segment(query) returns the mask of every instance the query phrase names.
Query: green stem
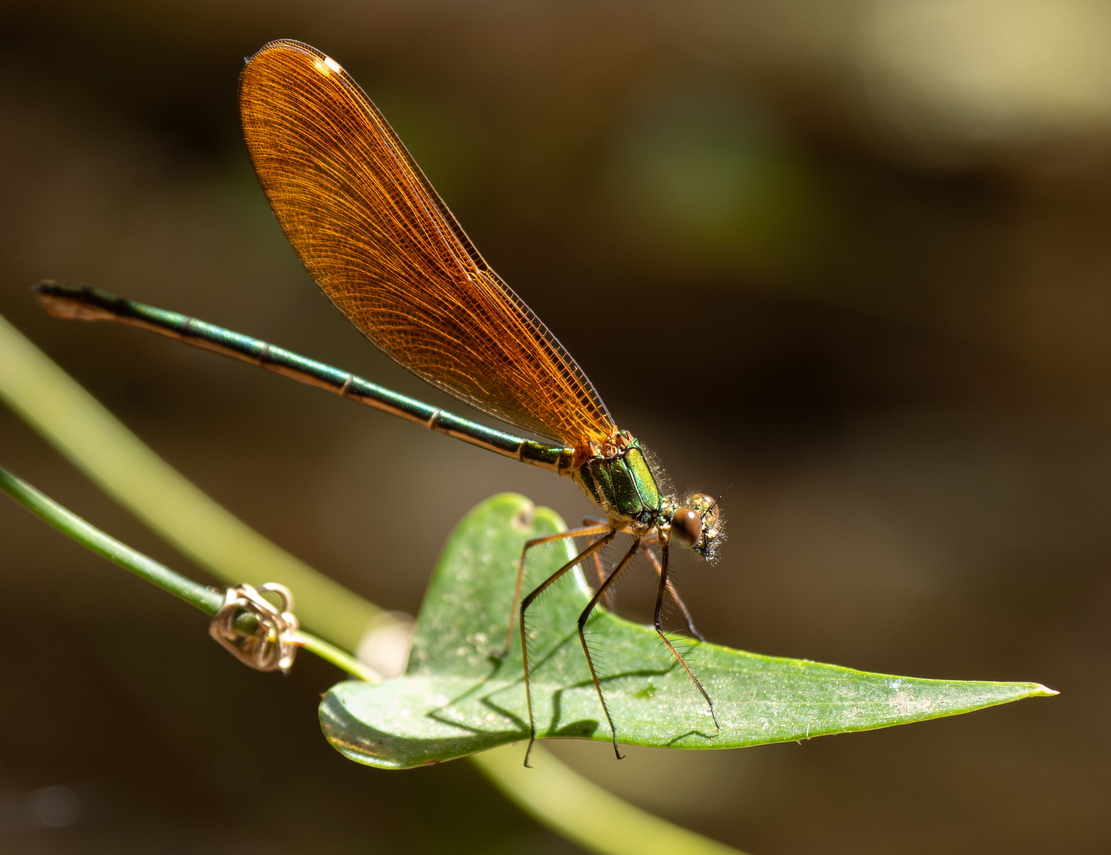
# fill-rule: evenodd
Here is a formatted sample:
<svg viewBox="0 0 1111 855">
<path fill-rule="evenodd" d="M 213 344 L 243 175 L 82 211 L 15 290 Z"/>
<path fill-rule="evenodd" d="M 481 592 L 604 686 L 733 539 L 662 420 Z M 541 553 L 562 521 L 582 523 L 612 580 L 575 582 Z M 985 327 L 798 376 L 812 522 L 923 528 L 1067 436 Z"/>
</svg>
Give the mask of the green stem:
<svg viewBox="0 0 1111 855">
<path fill-rule="evenodd" d="M 218 611 L 224 598 L 220 592 L 183 577 L 156 561 L 134 550 L 85 521 L 0 466 L 0 489 L 41 519 L 95 553 L 124 568 L 212 616 Z"/>
<path fill-rule="evenodd" d="M 0 489 L 32 513 L 90 550 L 197 608 L 211 617 L 217 613 L 224 601 L 223 595 L 218 591 L 190 580 L 117 540 L 57 503 L 0 466 Z M 331 644 L 311 634 L 301 631 L 297 635 L 299 645 L 352 675 L 368 682 L 380 682 L 382 677 L 363 663 Z M 251 632 L 257 623 L 253 616 L 245 612 L 237 616 L 235 623 L 241 631 Z"/>
<path fill-rule="evenodd" d="M 93 481 L 172 545 L 229 584 L 280 582 L 295 592 L 302 622 L 340 646 L 319 639 L 314 652 L 335 663 L 364 680 L 369 672 L 342 649 L 354 650 L 365 627 L 384 611 L 316 572 L 245 525 L 183 477 L 145 445 L 59 367 L 0 316 L 0 397 Z M 648 815 L 592 784 L 536 745 L 533 750 L 535 768 L 524 772 L 518 755 L 509 755 L 506 747 L 472 757 L 478 768 L 519 806 L 536 819 L 592 851 L 609 855 L 663 851 L 652 847 L 652 840 L 671 841 L 669 850 L 704 855 L 741 855 L 737 851 Z M 632 850 L 625 841 L 636 841 L 644 848 Z M 589 805 L 601 807 L 601 815 Z"/>
<path fill-rule="evenodd" d="M 304 649 L 333 664 L 355 677 L 365 682 L 376 683 L 381 682 L 384 678 L 377 672 L 350 654 L 322 639 L 308 633 L 301 631 L 297 633 L 300 644 Z"/>
</svg>

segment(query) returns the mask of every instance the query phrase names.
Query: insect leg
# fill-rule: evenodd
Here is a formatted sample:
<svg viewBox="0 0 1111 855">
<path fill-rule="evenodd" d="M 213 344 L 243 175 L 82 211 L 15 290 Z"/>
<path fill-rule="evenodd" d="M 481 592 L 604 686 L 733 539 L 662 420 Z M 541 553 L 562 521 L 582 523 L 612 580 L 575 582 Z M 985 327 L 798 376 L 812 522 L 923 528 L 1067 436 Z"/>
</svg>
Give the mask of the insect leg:
<svg viewBox="0 0 1111 855">
<path fill-rule="evenodd" d="M 693 620 L 689 610 L 680 597 L 672 582 L 668 579 L 666 583 L 667 592 L 680 611 L 690 634 L 701 642 L 706 640 L 693 624 Z M 659 577 L 663 578 L 663 569 L 660 561 L 650 549 L 646 549 L 645 554 L 657 573 Z"/>
<path fill-rule="evenodd" d="M 525 766 L 528 767 L 529 754 L 536 737 L 536 732 L 531 701 L 531 692 L 525 614 L 528 607 L 537 597 L 566 573 L 585 559 L 605 546 L 616 536 L 617 532 L 607 526 L 607 533 L 593 543 L 554 573 L 522 600 L 520 608 L 520 629 L 526 696 L 530 725 L 530 738 L 525 757 Z M 561 535 L 540 539 L 539 542 L 574 535 L 576 532 L 568 532 Z M 591 601 L 591 609 L 597 597 Z M 587 530 L 589 534 L 594 532 Z"/>
<path fill-rule="evenodd" d="M 639 537 L 634 542 L 628 551 L 592 598 L 580 616 L 578 622 L 579 637 L 585 654 L 592 678 L 608 722 L 610 726 L 613 744 L 617 759 L 624 759 L 619 751 L 616 738 L 616 729 L 602 690 L 585 636 L 585 625 L 595 607 L 612 585 L 631 563 L 641 545 Z"/>
<path fill-rule="evenodd" d="M 661 554 L 662 564 L 654 614 L 654 623 L 656 631 L 684 669 L 708 704 L 715 725 L 720 731 L 720 725 L 717 720 L 712 701 L 708 693 L 701 683 L 693 673 L 683 658 L 675 648 L 662 629 L 661 612 L 664 595 L 668 584 L 668 569 L 669 543 L 661 542 Z"/>
<path fill-rule="evenodd" d="M 595 552 L 593 556 L 593 561 L 599 586 L 603 584 L 605 580 L 605 574 L 601 562 L 600 553 Z M 612 590 L 608 590 L 604 599 L 606 608 L 613 612 L 614 606 L 614 596 Z M 583 526 L 606 523 L 606 520 L 595 517 L 583 517 Z"/>
<path fill-rule="evenodd" d="M 561 533 L 533 539 L 526 542 L 523 548 L 518 567 L 518 571 L 513 602 L 511 607 L 505 643 L 502 653 L 503 658 L 507 655 L 512 641 L 514 620 L 520 601 L 526 563 L 526 557 L 529 550 L 536 546 L 563 539 L 609 533 L 614 530 L 607 524 L 596 524 L 576 529 L 572 529 Z M 592 554 L 596 550 L 591 550 L 581 554 L 572 564 L 585 558 L 588 554 Z"/>
</svg>

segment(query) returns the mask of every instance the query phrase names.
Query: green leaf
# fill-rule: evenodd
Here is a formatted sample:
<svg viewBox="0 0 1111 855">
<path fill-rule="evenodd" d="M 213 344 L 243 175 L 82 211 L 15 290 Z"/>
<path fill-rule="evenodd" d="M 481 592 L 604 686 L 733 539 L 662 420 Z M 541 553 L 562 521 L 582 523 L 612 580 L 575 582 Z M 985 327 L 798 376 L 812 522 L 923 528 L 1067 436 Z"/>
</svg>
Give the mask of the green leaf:
<svg viewBox="0 0 1111 855">
<path fill-rule="evenodd" d="M 529 737 L 518 631 L 508 656 L 501 657 L 513 595 L 517 562 L 525 540 L 566 529 L 551 510 L 535 508 L 522 496 L 502 494 L 479 505 L 456 528 L 444 549 L 419 617 L 407 675 L 375 685 L 353 681 L 338 684 L 324 697 L 319 712 L 327 739 L 349 759 L 383 768 L 405 768 L 443 761 Z M 932 680 L 873 674 L 807 661 L 763 656 L 683 639 L 684 658 L 712 696 L 721 731 L 715 728 L 706 703 L 651 627 L 638 625 L 598 609 L 586 628 L 621 743 L 688 748 L 731 748 L 872 729 L 966 712 L 1027 697 L 1056 694 L 1039 684 Z M 529 608 L 533 708 L 539 737 L 574 737 L 609 740 L 611 736 L 577 636 L 577 619 L 592 593 L 576 569 Z M 526 584 L 538 584 L 573 555 L 571 542 L 563 541 L 531 551 Z"/>
</svg>

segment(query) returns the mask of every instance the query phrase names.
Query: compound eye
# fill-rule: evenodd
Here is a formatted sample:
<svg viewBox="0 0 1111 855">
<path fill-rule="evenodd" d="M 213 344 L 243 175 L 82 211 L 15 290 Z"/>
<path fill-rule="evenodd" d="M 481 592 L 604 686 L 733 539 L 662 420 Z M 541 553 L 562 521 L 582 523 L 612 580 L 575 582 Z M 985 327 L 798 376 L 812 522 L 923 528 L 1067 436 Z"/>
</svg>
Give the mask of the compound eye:
<svg viewBox="0 0 1111 855">
<path fill-rule="evenodd" d="M 675 512 L 671 522 L 671 536 L 680 546 L 691 548 L 700 542 L 703 534 L 703 525 L 701 516 L 692 509 L 683 507 Z"/>
</svg>

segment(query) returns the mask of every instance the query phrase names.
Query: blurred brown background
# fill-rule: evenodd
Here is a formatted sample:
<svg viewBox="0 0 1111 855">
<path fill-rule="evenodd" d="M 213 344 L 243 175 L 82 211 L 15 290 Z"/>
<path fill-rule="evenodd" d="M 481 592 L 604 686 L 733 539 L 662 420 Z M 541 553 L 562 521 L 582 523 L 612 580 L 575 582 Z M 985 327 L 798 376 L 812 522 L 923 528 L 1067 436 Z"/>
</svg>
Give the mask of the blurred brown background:
<svg viewBox="0 0 1111 855">
<path fill-rule="evenodd" d="M 379 604 L 414 613 L 442 540 L 467 509 L 496 491 L 517 490 L 575 520 L 592 509 L 571 485 L 294 383 L 129 329 L 53 322 L 36 310 L 27 288 L 42 277 L 81 281 L 248 332 L 459 410 L 382 357 L 333 311 L 302 270 L 257 189 L 239 134 L 234 93 L 242 58 L 275 37 L 302 38 L 337 58 L 376 100 L 488 259 L 570 348 L 619 420 L 659 454 L 677 485 L 724 493 L 729 539 L 716 567 L 684 559 L 681 586 L 708 638 L 747 649 L 914 676 L 1043 681 L 1062 695 L 907 728 L 732 752 L 637 751 L 618 765 L 605 744 L 568 744 L 560 756 L 637 804 L 753 853 L 1104 852 L 1111 843 L 1108 727 L 1111 458 L 1111 3 L 1083 0 L 889 0 L 654 3 L 368 2 L 11 2 L 0 13 L 0 309 L 175 466 L 262 533 Z M 521 816 L 463 761 L 401 774 L 348 764 L 318 734 L 314 704 L 338 673 L 305 655 L 289 679 L 249 673 L 210 642 L 199 615 L 93 557 L 0 500 L 0 626 L 0 850 L 7 852 L 574 852 L 575 848 Z M 0 462 L 103 528 L 197 578 L 201 575 L 101 495 L 8 411 L 0 409 Z M 642 594 L 622 592 L 629 616 L 646 618 Z"/>
</svg>

